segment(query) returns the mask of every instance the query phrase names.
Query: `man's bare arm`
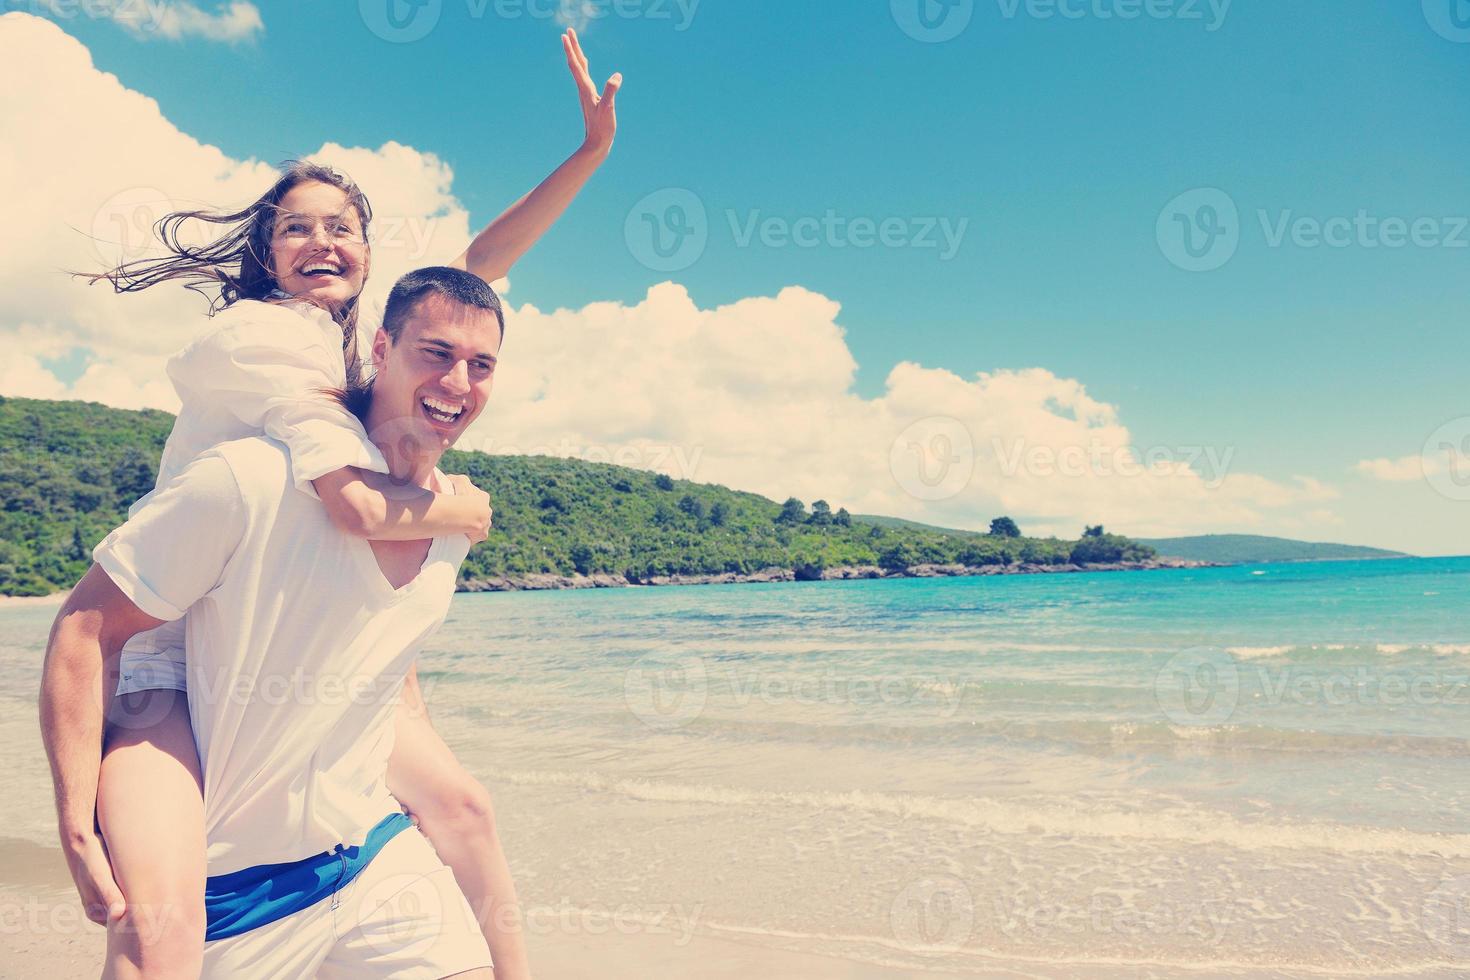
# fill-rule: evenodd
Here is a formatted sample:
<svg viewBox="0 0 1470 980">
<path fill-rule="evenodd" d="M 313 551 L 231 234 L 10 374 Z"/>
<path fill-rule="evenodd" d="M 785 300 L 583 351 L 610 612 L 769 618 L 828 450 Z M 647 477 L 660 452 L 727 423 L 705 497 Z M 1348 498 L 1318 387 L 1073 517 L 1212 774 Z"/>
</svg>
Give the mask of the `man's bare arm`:
<svg viewBox="0 0 1470 980">
<path fill-rule="evenodd" d="M 120 912 L 121 898 L 95 829 L 95 806 L 102 754 L 104 719 L 113 694 L 107 679 L 114 675 L 117 658 L 125 641 L 136 633 L 161 625 L 162 621 L 146 615 L 125 596 L 99 566 L 93 565 L 65 601 L 52 627 L 45 658 L 40 697 L 40 715 L 43 740 L 52 771 L 61 842 L 89 918 L 103 924 L 111 907 Z"/>
</svg>

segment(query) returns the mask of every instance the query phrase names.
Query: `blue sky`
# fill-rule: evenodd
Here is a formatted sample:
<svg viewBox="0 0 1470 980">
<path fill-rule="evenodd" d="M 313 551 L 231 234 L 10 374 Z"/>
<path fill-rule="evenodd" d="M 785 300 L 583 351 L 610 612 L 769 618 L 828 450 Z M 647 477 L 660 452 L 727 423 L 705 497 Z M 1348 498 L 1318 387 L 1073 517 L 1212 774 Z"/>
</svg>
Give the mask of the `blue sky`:
<svg viewBox="0 0 1470 980">
<path fill-rule="evenodd" d="M 1236 465 L 1277 480 L 1300 474 L 1341 482 L 1355 460 L 1417 453 L 1434 427 L 1465 412 L 1470 231 L 1454 219 L 1470 214 L 1470 104 L 1464 100 L 1470 47 L 1438 4 L 1305 0 L 1274 4 L 1098 0 L 960 2 L 951 15 L 971 18 L 953 40 L 925 43 L 899 26 L 915 3 L 756 3 L 626 0 L 625 12 L 592 20 L 582 35 L 599 84 L 614 69 L 625 73 L 615 152 L 567 217 L 512 273 L 514 299 L 546 308 L 641 298 L 651 284 L 673 277 L 705 308 L 797 284 L 839 301 L 863 396 L 878 394 L 891 367 L 904 359 L 960 373 L 1038 366 L 1084 381 L 1092 397 L 1117 405 L 1139 444 L 1233 445 Z M 581 129 L 547 0 L 428 0 L 418 16 L 438 18 L 422 39 L 392 44 L 369 29 L 385 0 L 344 3 L 262 3 L 263 34 L 244 43 L 141 42 L 115 24 L 78 17 L 58 21 L 89 48 L 97 66 L 153 98 L 179 129 L 236 157 L 275 161 L 330 142 L 375 147 L 391 139 L 437 154 L 455 169 L 454 191 L 480 226 L 573 148 Z M 965 229 L 952 258 L 940 247 L 775 247 L 737 239 L 751 219 L 821 217 L 830 211 L 845 221 L 897 219 L 914 235 L 932 219 Z M 668 274 L 643 266 L 625 243 L 625 218 L 641 197 L 668 187 L 692 190 L 706 210 L 708 245 L 693 264 Z M 1156 230 L 1164 205 L 1193 188 L 1220 188 L 1238 211 L 1238 245 L 1222 268 L 1192 273 L 1171 262 Z M 1387 248 L 1376 231 L 1336 248 L 1270 240 L 1282 220 L 1352 218 L 1362 212 L 1372 221 L 1430 219 L 1420 245 Z"/>
</svg>

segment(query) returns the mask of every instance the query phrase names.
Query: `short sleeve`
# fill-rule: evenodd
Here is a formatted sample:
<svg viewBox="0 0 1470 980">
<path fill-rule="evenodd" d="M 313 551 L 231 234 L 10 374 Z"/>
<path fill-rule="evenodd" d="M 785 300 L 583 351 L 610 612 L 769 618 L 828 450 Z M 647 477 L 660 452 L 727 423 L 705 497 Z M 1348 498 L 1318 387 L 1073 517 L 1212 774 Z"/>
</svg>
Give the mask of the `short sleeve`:
<svg viewBox="0 0 1470 980">
<path fill-rule="evenodd" d="M 285 444 L 290 457 L 293 484 L 312 495 L 310 481 L 347 465 L 387 473 L 388 465 L 357 419 L 329 393 L 346 386 L 341 327 L 326 314 L 308 305 L 282 306 L 245 300 L 220 315 L 222 326 L 185 348 L 169 362 L 168 371 L 184 406 L 207 404 Z"/>
<path fill-rule="evenodd" d="M 194 461 L 93 549 L 93 557 L 123 593 L 143 612 L 159 620 L 174 620 L 217 586 L 243 538 L 246 525 L 244 502 L 230 465 L 217 454 L 205 454 Z"/>
</svg>

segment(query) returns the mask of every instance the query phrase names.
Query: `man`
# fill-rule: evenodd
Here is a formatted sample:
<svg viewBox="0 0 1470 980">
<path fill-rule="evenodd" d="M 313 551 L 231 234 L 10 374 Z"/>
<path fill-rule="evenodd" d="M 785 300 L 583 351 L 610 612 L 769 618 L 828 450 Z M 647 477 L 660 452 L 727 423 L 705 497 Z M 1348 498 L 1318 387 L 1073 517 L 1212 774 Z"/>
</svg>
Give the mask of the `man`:
<svg viewBox="0 0 1470 980">
<path fill-rule="evenodd" d="M 225 444 L 203 455 L 96 548 L 95 562 L 59 614 L 48 649 L 42 701 L 63 837 L 93 835 L 92 795 L 102 723 L 102 675 L 113 673 L 122 643 L 133 634 L 188 614 L 189 709 L 203 769 L 208 869 L 205 977 L 492 977 L 488 947 L 452 875 L 399 809 L 385 785 L 396 701 L 421 645 L 443 621 L 469 541 L 462 536 L 403 542 L 370 542 L 338 532 L 318 501 L 294 488 L 287 455 L 282 445 L 261 436 Z M 432 268 L 408 274 L 395 285 L 372 349 L 376 372 L 364 412 L 365 427 L 382 449 L 395 479 L 448 493 L 437 461 L 479 414 L 490 393 L 504 322 L 497 296 L 481 279 L 458 269 Z"/>
</svg>

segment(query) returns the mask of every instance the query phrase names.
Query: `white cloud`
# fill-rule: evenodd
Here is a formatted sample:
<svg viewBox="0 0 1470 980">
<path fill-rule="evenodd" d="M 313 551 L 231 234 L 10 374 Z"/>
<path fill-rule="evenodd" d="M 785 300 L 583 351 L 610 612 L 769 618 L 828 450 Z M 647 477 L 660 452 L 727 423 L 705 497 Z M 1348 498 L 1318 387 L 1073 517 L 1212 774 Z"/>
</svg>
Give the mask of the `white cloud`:
<svg viewBox="0 0 1470 980">
<path fill-rule="evenodd" d="M 122 86 L 115 76 L 94 69 L 87 49 L 47 20 L 20 13 L 0 14 L 0 125 L 10 149 L 0 156 L 0 180 L 14 192 L 7 199 L 6 234 L 0 237 L 0 338 L 9 348 L 52 359 L 77 348 L 91 352 L 95 372 L 66 389 L 73 396 L 100 399 L 102 390 L 113 404 L 176 408 L 161 369 L 167 356 L 207 328 L 206 302 L 195 294 L 168 285 L 118 297 L 106 283 L 87 286 L 66 271 L 100 271 L 123 259 L 147 254 L 154 222 L 170 211 L 186 208 L 239 208 L 258 196 L 274 180 L 275 168 L 257 160 L 238 161 L 182 132 L 165 118 L 154 100 Z M 412 268 L 453 258 L 468 241 L 468 214 L 451 194 L 452 173 L 438 158 L 392 142 L 373 150 L 328 144 L 310 155 L 352 174 L 372 199 L 376 212 L 373 280 L 366 301 L 370 306 L 384 296 L 396 276 Z M 40 377 L 33 383 L 52 391 Z"/>
<path fill-rule="evenodd" d="M 1231 453 L 1154 455 L 1138 450 L 1117 406 L 1092 398 L 1083 383 L 1039 368 L 961 375 L 907 361 L 894 366 L 879 396 L 863 397 L 853 388 L 856 369 L 833 299 L 799 287 L 702 310 L 678 284 L 664 282 L 635 304 L 600 302 L 577 309 L 512 308 L 497 392 L 465 448 L 571 452 L 760 492 L 957 526 L 981 526 L 996 514 L 1011 513 L 1029 531 L 1074 536 L 1086 521 L 1140 534 L 1277 528 L 1293 520 L 1326 521 L 1334 490 L 1306 477 L 1284 482 L 1231 470 Z M 119 297 L 104 285 L 87 287 L 58 270 L 95 270 L 147 248 L 154 220 L 183 206 L 240 207 L 272 181 L 274 168 L 256 160 L 236 160 L 176 129 L 154 102 L 93 67 L 86 48 L 48 21 L 14 12 L 0 17 L 0 126 L 13 150 L 0 157 L 0 184 L 12 189 L 0 251 L 0 340 L 11 354 L 0 374 L 0 394 L 93 399 L 124 407 L 177 408 L 162 371 L 166 356 L 209 327 L 200 297 L 170 285 Z M 399 273 L 454 257 L 469 239 L 469 216 L 453 194 L 453 171 L 435 156 L 392 142 L 374 150 L 327 143 L 313 156 L 354 175 L 374 203 L 375 240 L 367 320 Z M 87 369 L 70 384 L 46 369 L 46 361 L 85 353 Z"/>
<path fill-rule="evenodd" d="M 883 394 L 865 399 L 853 391 L 854 362 L 837 321 L 838 303 L 799 287 L 710 309 L 699 309 L 679 284 L 654 286 L 639 304 L 594 303 L 580 310 L 541 311 L 529 303 L 512 312 L 493 402 L 465 440 L 465 447 L 494 452 L 547 452 L 640 465 L 703 482 L 720 483 L 773 497 L 826 498 L 833 506 L 963 526 L 980 526 L 999 513 L 1015 514 L 1032 531 L 1070 536 L 1099 521 L 1143 535 L 1260 525 L 1275 514 L 1337 497 L 1336 491 L 1304 476 L 1285 484 L 1247 473 L 1223 473 L 1177 460 L 1141 460 L 1116 407 L 1091 398 L 1082 383 L 1039 369 L 982 373 L 967 379 L 948 371 L 904 362 L 890 371 Z"/>
<path fill-rule="evenodd" d="M 591 0 L 559 0 L 556 16 L 557 22 L 563 26 L 570 27 L 580 33 L 585 32 L 592 19 L 599 15 L 598 5 Z"/>
<path fill-rule="evenodd" d="M 213 11 L 206 11 L 187 0 L 31 0 L 33 10 L 58 20 L 70 20 L 80 17 L 112 20 L 134 37 L 141 40 L 163 39 L 176 41 L 194 37 L 231 43 L 253 40 L 265 31 L 259 8 L 246 0 L 217 4 Z"/>
<path fill-rule="evenodd" d="M 221 7 L 212 13 L 203 11 L 194 4 L 177 0 L 150 0 L 149 6 L 157 5 L 162 8 L 162 14 L 157 23 L 157 34 L 172 41 L 194 36 L 216 41 L 235 42 L 254 39 L 265 30 L 258 8 L 253 3 L 237 0 Z M 142 32 L 134 30 L 140 36 L 147 36 Z"/>
<path fill-rule="evenodd" d="M 1410 482 L 1419 480 L 1440 470 L 1440 462 L 1432 458 L 1427 458 L 1420 455 L 1408 455 L 1397 459 L 1381 458 L 1360 460 L 1353 469 L 1361 475 L 1385 482 Z"/>
</svg>

